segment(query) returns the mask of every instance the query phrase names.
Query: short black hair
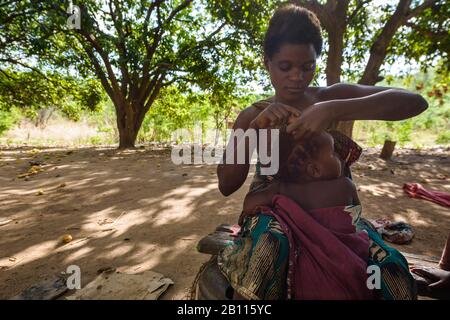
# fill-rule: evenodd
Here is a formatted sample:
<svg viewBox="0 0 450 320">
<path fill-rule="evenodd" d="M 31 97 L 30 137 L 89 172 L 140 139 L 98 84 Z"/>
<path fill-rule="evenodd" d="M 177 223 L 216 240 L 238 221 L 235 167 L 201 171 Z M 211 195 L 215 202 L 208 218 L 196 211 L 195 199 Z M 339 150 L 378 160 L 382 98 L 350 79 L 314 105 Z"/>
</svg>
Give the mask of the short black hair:
<svg viewBox="0 0 450 320">
<path fill-rule="evenodd" d="M 265 35 L 263 46 L 264 53 L 270 60 L 283 44 L 311 44 L 314 46 L 317 56 L 321 54 L 323 42 L 321 31 L 320 21 L 314 13 L 307 9 L 295 4 L 289 3 L 291 4 L 285 4 L 277 9 L 270 20 L 268 28 Z"/>
<path fill-rule="evenodd" d="M 280 146 L 279 150 L 280 154 L 280 168 L 278 176 L 283 182 L 296 182 L 307 177 L 306 166 L 309 161 L 317 160 L 325 142 L 320 138 L 320 134 L 316 133 L 312 133 L 306 138 L 299 140 L 294 139 L 292 136 L 284 132 L 280 133 Z"/>
</svg>

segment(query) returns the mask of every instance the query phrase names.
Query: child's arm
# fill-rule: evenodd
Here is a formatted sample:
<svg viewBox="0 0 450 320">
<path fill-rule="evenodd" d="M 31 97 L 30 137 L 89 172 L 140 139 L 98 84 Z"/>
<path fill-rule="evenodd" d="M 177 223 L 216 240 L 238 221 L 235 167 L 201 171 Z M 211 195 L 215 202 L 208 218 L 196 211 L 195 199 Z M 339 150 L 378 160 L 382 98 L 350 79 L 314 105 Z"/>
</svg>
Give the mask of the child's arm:
<svg viewBox="0 0 450 320">
<path fill-rule="evenodd" d="M 361 204 L 358 196 L 357 189 L 355 185 L 351 179 L 347 178 L 346 177 L 347 182 L 349 185 L 350 189 L 352 193 L 352 199 L 353 197 L 352 204 L 355 205 L 359 205 Z"/>
<path fill-rule="evenodd" d="M 245 198 L 243 208 L 243 212 L 246 214 L 252 214 L 255 208 L 259 206 L 272 206 L 272 197 L 279 193 L 280 185 L 280 181 L 274 181 L 264 189 L 257 191 L 248 193 Z"/>
</svg>

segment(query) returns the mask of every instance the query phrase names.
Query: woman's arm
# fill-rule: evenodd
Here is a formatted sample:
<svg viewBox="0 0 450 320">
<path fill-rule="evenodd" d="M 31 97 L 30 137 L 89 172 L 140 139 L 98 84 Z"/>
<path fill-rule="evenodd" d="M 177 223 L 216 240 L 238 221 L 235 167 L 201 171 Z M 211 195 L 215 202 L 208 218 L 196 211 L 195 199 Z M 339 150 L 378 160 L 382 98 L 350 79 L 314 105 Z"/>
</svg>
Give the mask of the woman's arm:
<svg viewBox="0 0 450 320">
<path fill-rule="evenodd" d="M 376 86 L 374 86 L 356 84 L 338 83 L 333 85 L 326 87 L 320 89 L 318 99 L 320 101 L 326 101 L 340 99 L 349 99 L 363 97 L 371 95 L 380 92 L 394 89 L 400 91 L 408 92 L 407 90 L 399 88 Z"/>
<path fill-rule="evenodd" d="M 243 210 L 244 214 L 252 214 L 255 208 L 259 206 L 272 206 L 272 198 L 276 195 L 280 193 L 280 181 L 274 181 L 265 188 L 259 191 L 251 192 L 247 194 L 244 200 Z"/>
<path fill-rule="evenodd" d="M 234 140 L 234 145 L 229 141 L 225 151 L 224 151 L 222 163 L 217 166 L 217 174 L 219 182 L 219 191 L 225 196 L 227 196 L 239 189 L 246 179 L 249 171 L 250 163 L 250 157 L 246 155 L 245 159 L 248 160 L 245 164 L 237 164 L 237 160 L 231 164 L 227 164 L 226 160 L 227 156 L 227 153 L 232 152 L 234 155 L 234 160 L 236 160 L 237 150 L 244 147 L 251 155 L 254 150 L 248 150 L 250 146 L 247 140 L 245 139 L 238 140 L 237 138 L 230 137 Z M 233 130 L 241 129 L 245 131 L 250 128 L 250 122 L 255 118 L 255 112 L 252 107 L 245 109 L 239 114 L 234 124 Z"/>
<path fill-rule="evenodd" d="M 242 186 L 248 175 L 251 157 L 256 147 L 255 144 L 250 144 L 247 138 L 243 138 L 249 129 L 254 130 L 254 134 L 257 135 L 259 129 L 266 129 L 288 120 L 293 115 L 297 116 L 300 114 L 298 110 L 292 107 L 279 103 L 271 103 L 268 107 L 261 111 L 253 107 L 248 107 L 241 112 L 235 122 L 233 127 L 233 131 L 240 129 L 244 131 L 244 135 L 232 135 L 223 156 L 223 162 L 217 168 L 217 173 L 219 181 L 219 189 L 222 194 L 226 196 L 230 195 Z M 244 150 L 245 152 L 245 160 L 243 164 L 238 164 L 238 154 Z M 227 163 L 226 158 L 229 153 L 233 154 L 232 163 Z M 252 136 L 251 132 L 248 136 Z"/>
<path fill-rule="evenodd" d="M 407 91 L 395 89 L 390 89 L 367 96 L 357 98 L 334 100 L 317 103 L 317 106 L 326 109 L 334 120 L 340 121 L 355 120 L 383 120 L 392 121 L 401 120 L 413 117 L 421 113 L 427 109 L 428 105 L 427 101 L 420 95 L 412 93 Z"/>
<path fill-rule="evenodd" d="M 338 97 L 332 100 L 317 102 L 312 108 L 308 108 L 296 121 L 287 127 L 287 131 L 291 132 L 295 131 L 295 137 L 299 138 L 308 132 L 325 130 L 333 121 L 364 120 L 382 120 L 393 121 L 406 119 L 418 115 L 427 109 L 428 105 L 425 99 L 421 96 L 402 89 L 393 89 L 354 85 L 342 85 L 325 94 L 327 98 Z"/>
</svg>

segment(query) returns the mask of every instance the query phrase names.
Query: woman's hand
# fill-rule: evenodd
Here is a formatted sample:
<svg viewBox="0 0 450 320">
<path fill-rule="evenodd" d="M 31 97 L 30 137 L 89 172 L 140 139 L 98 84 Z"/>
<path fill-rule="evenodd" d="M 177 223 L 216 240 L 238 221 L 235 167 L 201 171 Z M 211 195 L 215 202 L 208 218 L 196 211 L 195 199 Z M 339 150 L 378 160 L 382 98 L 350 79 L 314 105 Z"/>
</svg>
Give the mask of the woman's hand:
<svg viewBox="0 0 450 320">
<path fill-rule="evenodd" d="M 295 108 L 278 102 L 272 103 L 259 114 L 250 124 L 250 128 L 261 129 L 269 128 L 271 127 L 286 123 L 292 115 L 297 117 L 300 116 L 300 111 Z"/>
<path fill-rule="evenodd" d="M 287 133 L 292 134 L 295 139 L 299 139 L 314 132 L 318 132 L 326 130 L 330 126 L 332 121 L 332 117 L 329 111 L 325 106 L 321 105 L 312 105 L 302 112 L 300 116 L 289 124 L 286 129 Z"/>
</svg>

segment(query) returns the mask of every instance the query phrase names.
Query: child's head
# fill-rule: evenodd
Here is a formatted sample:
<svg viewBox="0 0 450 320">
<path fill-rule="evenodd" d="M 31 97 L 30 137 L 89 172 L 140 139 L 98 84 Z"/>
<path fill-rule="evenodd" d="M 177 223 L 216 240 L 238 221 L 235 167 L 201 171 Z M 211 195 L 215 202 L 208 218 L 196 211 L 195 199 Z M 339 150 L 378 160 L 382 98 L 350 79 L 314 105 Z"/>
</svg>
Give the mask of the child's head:
<svg viewBox="0 0 450 320">
<path fill-rule="evenodd" d="M 339 157 L 334 150 L 334 142 L 333 137 L 328 133 L 322 132 L 313 134 L 302 140 L 296 141 L 291 138 L 287 138 L 287 140 L 284 144 L 284 150 L 280 149 L 288 154 L 281 169 L 280 174 L 281 179 L 288 181 L 297 181 L 325 180 L 334 179 L 340 177 L 342 173 L 342 165 Z"/>
</svg>

